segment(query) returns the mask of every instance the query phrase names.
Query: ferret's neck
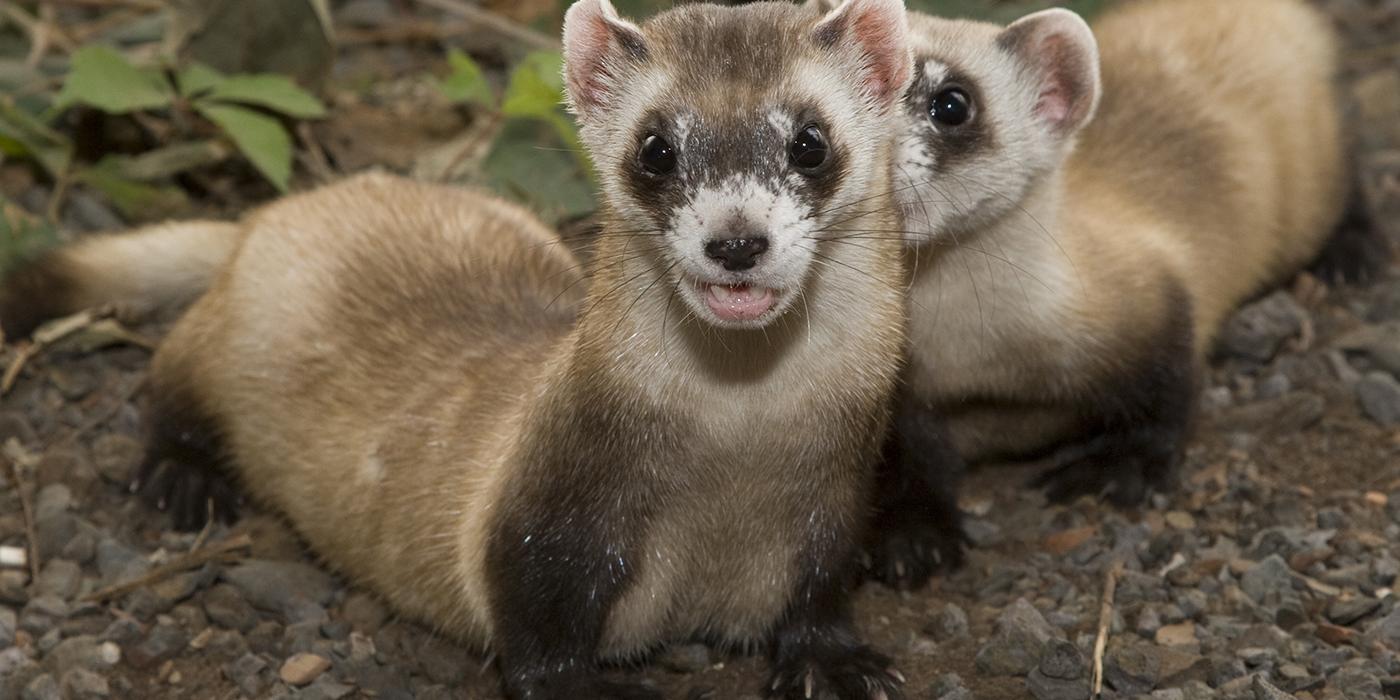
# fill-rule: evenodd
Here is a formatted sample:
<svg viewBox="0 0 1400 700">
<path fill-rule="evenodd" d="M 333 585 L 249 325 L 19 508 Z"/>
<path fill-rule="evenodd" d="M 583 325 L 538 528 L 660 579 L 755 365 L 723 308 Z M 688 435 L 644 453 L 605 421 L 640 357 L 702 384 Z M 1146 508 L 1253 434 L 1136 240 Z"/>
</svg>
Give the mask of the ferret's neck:
<svg viewBox="0 0 1400 700">
<path fill-rule="evenodd" d="M 977 235 L 989 242 L 1003 245 L 1017 243 L 1020 239 L 1031 238 L 1042 241 L 1059 235 L 1058 229 L 1065 200 L 1065 185 L 1064 164 L 1038 178 L 1031 184 L 1017 205 L 1012 207 L 982 233 Z"/>
</svg>

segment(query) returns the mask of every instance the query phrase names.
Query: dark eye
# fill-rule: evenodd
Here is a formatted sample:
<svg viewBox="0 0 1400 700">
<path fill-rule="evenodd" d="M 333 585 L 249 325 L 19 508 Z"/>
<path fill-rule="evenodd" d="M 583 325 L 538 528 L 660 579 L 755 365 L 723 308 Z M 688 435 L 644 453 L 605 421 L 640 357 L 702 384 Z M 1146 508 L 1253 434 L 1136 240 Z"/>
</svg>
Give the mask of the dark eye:
<svg viewBox="0 0 1400 700">
<path fill-rule="evenodd" d="M 814 124 L 809 124 L 801 129 L 794 137 L 790 144 L 789 149 L 791 160 L 795 167 L 801 170 L 810 172 L 815 171 L 827 162 L 830 153 L 830 149 L 820 128 Z"/>
<path fill-rule="evenodd" d="M 644 139 L 637 156 L 638 162 L 642 169 L 649 174 L 656 176 L 664 175 L 673 171 L 676 166 L 677 157 L 675 149 L 663 138 L 654 134 L 650 134 Z"/>
<path fill-rule="evenodd" d="M 948 88 L 935 95 L 930 104 L 929 109 L 930 116 L 936 123 L 948 126 L 958 126 L 964 124 L 970 119 L 972 112 L 972 104 L 971 99 L 965 91 L 959 88 Z"/>
</svg>

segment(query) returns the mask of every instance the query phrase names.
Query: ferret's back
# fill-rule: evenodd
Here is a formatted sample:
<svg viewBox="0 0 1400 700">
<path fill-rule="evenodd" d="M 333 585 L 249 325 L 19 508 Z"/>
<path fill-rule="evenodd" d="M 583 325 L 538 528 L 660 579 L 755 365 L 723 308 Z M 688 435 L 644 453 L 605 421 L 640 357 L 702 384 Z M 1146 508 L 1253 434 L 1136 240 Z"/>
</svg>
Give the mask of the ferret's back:
<svg viewBox="0 0 1400 700">
<path fill-rule="evenodd" d="M 1102 56 L 1104 97 L 1098 116 L 1085 131 L 1072 166 L 1071 186 L 1114 188 L 1140 208 L 1139 214 L 1168 225 L 1136 228 L 1160 239 L 1141 243 L 1164 251 L 1190 289 L 1202 333 L 1214 328 L 1225 313 L 1263 286 L 1300 267 L 1319 252 L 1340 214 L 1346 189 L 1340 101 L 1336 88 L 1337 38 L 1326 18 L 1300 0 L 1139 0 L 1110 11 L 1094 25 Z"/>
</svg>

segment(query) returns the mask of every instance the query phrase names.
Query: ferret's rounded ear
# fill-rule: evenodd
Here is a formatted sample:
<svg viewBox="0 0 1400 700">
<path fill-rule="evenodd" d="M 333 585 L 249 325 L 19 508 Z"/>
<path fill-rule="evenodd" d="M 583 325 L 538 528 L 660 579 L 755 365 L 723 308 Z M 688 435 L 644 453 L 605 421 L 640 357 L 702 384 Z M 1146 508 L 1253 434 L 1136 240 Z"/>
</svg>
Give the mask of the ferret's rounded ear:
<svg viewBox="0 0 1400 700">
<path fill-rule="evenodd" d="M 903 0 L 846 0 L 822 18 L 813 30 L 813 39 L 824 48 L 852 44 L 862 55 L 863 84 L 866 92 L 883 106 L 889 106 L 901 98 L 913 76 L 913 61 L 908 39 L 907 22 Z M 813 0 L 819 7 L 824 2 L 835 4 L 835 0 Z"/>
<path fill-rule="evenodd" d="M 570 105 L 581 118 L 588 118 L 609 107 L 614 97 L 618 81 L 629 63 L 645 59 L 647 52 L 646 43 L 638 26 L 620 17 L 609 0 L 577 0 L 566 13 L 563 29 L 564 80 Z"/>
<path fill-rule="evenodd" d="M 996 43 L 1018 57 L 1039 74 L 1040 80 L 1036 114 L 1056 132 L 1067 136 L 1079 130 L 1092 119 L 1101 95 L 1100 64 L 1097 42 L 1088 25 L 1079 15 L 1065 9 L 1051 9 L 1031 14 L 1011 24 L 999 36 Z"/>
</svg>

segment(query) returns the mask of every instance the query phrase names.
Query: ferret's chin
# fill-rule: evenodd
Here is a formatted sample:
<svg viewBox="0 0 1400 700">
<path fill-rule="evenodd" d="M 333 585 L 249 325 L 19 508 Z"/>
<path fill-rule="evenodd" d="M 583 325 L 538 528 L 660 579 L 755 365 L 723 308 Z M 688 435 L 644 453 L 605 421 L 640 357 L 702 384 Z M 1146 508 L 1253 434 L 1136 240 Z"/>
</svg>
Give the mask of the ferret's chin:
<svg viewBox="0 0 1400 700">
<path fill-rule="evenodd" d="M 712 326 L 723 329 L 763 329 L 780 317 L 789 304 L 784 290 L 755 283 L 731 284 L 690 279 L 684 279 L 679 282 L 681 295 L 696 317 Z"/>
</svg>

